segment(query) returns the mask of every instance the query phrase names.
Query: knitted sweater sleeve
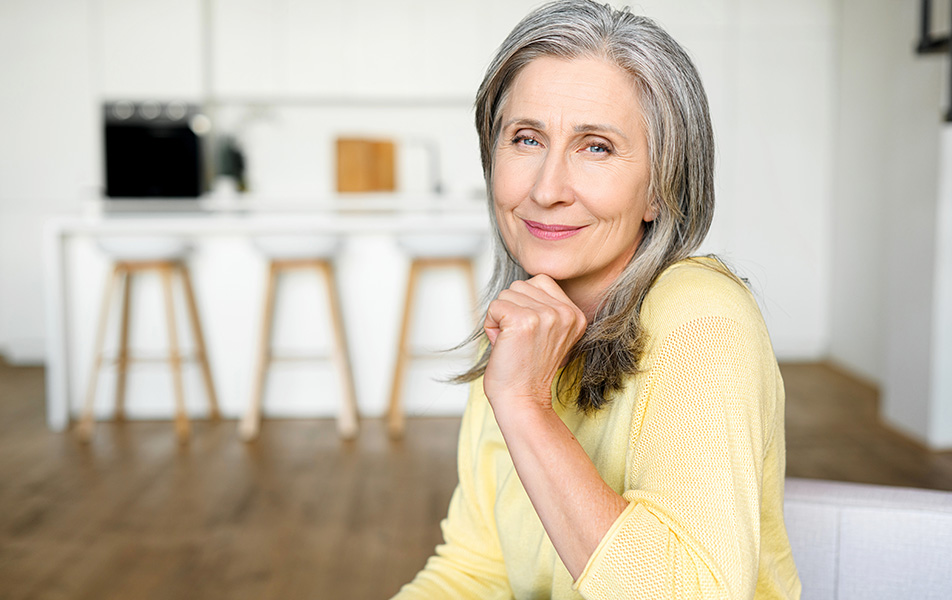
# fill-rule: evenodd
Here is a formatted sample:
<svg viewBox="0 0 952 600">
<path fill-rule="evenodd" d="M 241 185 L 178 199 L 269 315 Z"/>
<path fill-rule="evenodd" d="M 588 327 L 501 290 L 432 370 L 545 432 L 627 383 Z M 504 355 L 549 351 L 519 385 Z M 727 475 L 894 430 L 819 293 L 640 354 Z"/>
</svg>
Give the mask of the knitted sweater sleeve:
<svg viewBox="0 0 952 600">
<path fill-rule="evenodd" d="M 634 409 L 628 450 L 625 498 L 629 505 L 600 543 L 575 585 L 577 590 L 588 600 L 655 598 L 741 599 L 753 597 L 757 580 L 760 533 L 761 476 L 772 423 L 783 416 L 775 414 L 779 375 L 770 342 L 758 313 L 747 320 L 742 316 L 717 314 L 692 318 L 669 331 L 652 351 Z"/>
<path fill-rule="evenodd" d="M 458 448 L 459 482 L 452 496 L 447 516 L 441 523 L 444 541 L 413 580 L 402 588 L 393 600 L 453 599 L 508 599 L 512 597 L 493 516 L 490 511 L 496 491 L 495 471 L 490 466 L 478 470 L 473 467 L 479 453 L 493 454 L 492 442 L 481 441 L 483 421 L 487 418 L 488 403 L 473 402 L 478 380 L 471 388 L 471 396 L 462 419 Z"/>
</svg>

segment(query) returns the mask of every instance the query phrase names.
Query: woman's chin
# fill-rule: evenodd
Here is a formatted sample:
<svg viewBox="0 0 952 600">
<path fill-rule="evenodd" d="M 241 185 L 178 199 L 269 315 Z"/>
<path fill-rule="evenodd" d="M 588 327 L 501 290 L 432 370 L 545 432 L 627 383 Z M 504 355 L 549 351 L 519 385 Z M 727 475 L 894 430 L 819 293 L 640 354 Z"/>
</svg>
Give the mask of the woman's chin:
<svg viewBox="0 0 952 600">
<path fill-rule="evenodd" d="M 545 275 L 558 282 L 573 277 L 567 269 L 556 266 L 548 265 L 541 265 L 534 268 L 530 267 L 530 268 L 523 267 L 526 272 L 532 277 L 539 275 Z"/>
</svg>

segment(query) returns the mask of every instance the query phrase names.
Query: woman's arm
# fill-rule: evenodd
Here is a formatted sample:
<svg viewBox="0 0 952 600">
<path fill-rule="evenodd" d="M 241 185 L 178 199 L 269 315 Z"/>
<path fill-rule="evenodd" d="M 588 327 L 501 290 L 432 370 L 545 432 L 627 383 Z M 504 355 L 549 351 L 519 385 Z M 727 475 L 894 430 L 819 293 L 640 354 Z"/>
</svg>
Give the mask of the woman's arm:
<svg viewBox="0 0 952 600">
<path fill-rule="evenodd" d="M 484 379 L 484 389 L 506 443 L 517 473 L 552 543 L 572 577 L 578 578 L 595 549 L 628 503 L 604 482 L 589 457 L 552 407 L 551 384 L 571 348 L 584 332 L 586 321 L 583 312 L 572 303 L 555 282 L 546 276 L 537 276 L 526 282 L 516 282 L 493 302 L 487 312 L 485 330 L 493 346 Z"/>
<path fill-rule="evenodd" d="M 504 397 L 496 396 L 493 406 L 505 407 L 494 410 L 518 475 L 553 545 L 573 579 L 577 579 L 599 543 L 629 503 L 607 485 L 584 450 L 554 410 L 511 401 Z"/>
</svg>

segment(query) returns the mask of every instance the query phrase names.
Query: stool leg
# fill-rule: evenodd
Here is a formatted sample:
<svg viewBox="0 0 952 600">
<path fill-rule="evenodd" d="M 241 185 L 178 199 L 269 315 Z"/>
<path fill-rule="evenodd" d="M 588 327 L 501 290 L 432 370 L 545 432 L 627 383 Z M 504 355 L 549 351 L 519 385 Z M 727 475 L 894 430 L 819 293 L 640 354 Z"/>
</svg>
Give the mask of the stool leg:
<svg viewBox="0 0 952 600">
<path fill-rule="evenodd" d="M 417 260 L 412 260 L 410 268 L 406 291 L 400 337 L 398 342 L 397 355 L 389 407 L 387 416 L 389 433 L 394 439 L 403 436 L 405 421 L 402 403 L 402 390 L 405 371 L 410 352 L 409 345 L 410 324 L 415 290 L 421 267 Z"/>
<path fill-rule="evenodd" d="M 187 266 L 183 263 L 178 263 L 177 267 L 181 278 L 186 299 L 186 303 L 200 366 L 209 404 L 209 418 L 216 421 L 221 419 L 216 391 L 214 386 L 205 343 L 190 276 Z"/>
<path fill-rule="evenodd" d="M 174 302 L 172 284 L 172 265 L 162 265 L 160 269 L 165 296 L 166 311 L 169 340 L 169 360 L 172 372 L 176 405 L 175 428 L 180 442 L 187 442 L 189 435 L 189 424 L 186 414 L 184 399 L 184 389 L 182 377 L 182 358 L 179 350 L 177 330 L 174 311 Z"/>
<path fill-rule="evenodd" d="M 104 343 L 110 305 L 115 286 L 121 272 L 121 267 L 117 264 L 113 269 L 105 288 L 101 306 L 100 316 L 94 351 L 93 367 L 91 371 L 82 415 L 78 427 L 78 433 L 81 441 L 87 442 L 91 439 L 94 427 L 94 407 L 98 377 L 102 364 Z"/>
<path fill-rule="evenodd" d="M 125 420 L 126 385 L 129 360 L 129 340 L 130 334 L 129 317 L 131 308 L 132 280 L 132 271 L 123 270 L 122 305 L 120 332 L 120 342 L 117 363 L 117 375 L 115 405 L 115 420 L 120 421 Z"/>
<path fill-rule="evenodd" d="M 272 261 L 269 265 L 268 278 L 264 306 L 261 335 L 259 344 L 258 359 L 251 401 L 248 409 L 239 425 L 239 433 L 241 438 L 246 441 L 254 440 L 259 433 L 265 383 L 268 368 L 271 358 L 270 351 L 277 281 L 279 273 L 277 265 Z"/>
<path fill-rule="evenodd" d="M 319 261 L 318 267 L 324 277 L 328 296 L 336 348 L 334 357 L 339 375 L 343 397 L 343 404 L 338 419 L 338 428 L 340 436 L 345 439 L 351 439 L 356 436 L 358 429 L 358 411 L 353 381 L 352 371 L 340 305 L 336 281 L 331 263 L 327 261 Z"/>
</svg>

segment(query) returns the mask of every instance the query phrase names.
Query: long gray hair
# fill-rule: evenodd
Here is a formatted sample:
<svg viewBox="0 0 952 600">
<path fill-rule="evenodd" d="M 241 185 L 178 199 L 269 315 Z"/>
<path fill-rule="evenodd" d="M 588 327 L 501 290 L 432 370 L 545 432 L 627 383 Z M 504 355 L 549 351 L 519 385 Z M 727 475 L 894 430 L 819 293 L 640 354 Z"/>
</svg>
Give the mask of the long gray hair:
<svg viewBox="0 0 952 600">
<path fill-rule="evenodd" d="M 603 58 L 630 74 L 641 103 L 648 141 L 650 162 L 649 200 L 659 212 L 653 221 L 643 223 L 645 234 L 632 260 L 603 296 L 594 318 L 570 353 L 569 361 L 577 366 L 572 383 L 578 385 L 577 408 L 588 413 L 607 404 L 611 393 L 621 388 L 627 375 L 635 373 L 647 339 L 640 322 L 640 307 L 653 282 L 665 268 L 695 252 L 709 230 L 714 208 L 714 142 L 707 101 L 697 70 L 683 48 L 652 20 L 588 0 L 560 0 L 540 7 L 525 17 L 502 43 L 476 94 L 476 122 L 494 235 L 494 271 L 484 298 L 491 300 L 517 280 L 529 278 L 506 249 L 496 222 L 493 194 L 493 162 L 501 125 L 501 116 L 514 78 L 532 60 L 545 56 L 569 59 L 588 57 Z M 456 381 L 471 381 L 484 374 L 491 349 L 488 344 L 474 367 L 457 377 Z M 471 339 L 479 339 L 482 331 L 475 332 Z"/>
</svg>

